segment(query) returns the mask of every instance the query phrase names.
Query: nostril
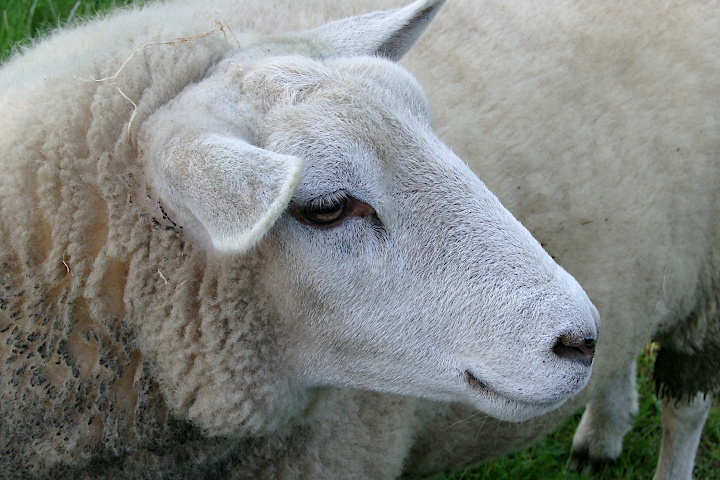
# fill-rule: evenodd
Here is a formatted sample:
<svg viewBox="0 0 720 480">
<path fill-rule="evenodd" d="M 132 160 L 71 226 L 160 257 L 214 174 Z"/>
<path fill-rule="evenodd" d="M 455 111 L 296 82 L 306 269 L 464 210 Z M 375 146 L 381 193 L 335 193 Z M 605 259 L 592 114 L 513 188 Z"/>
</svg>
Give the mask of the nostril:
<svg viewBox="0 0 720 480">
<path fill-rule="evenodd" d="M 592 355 L 594 355 L 596 347 L 596 340 L 592 338 L 587 338 L 585 339 L 584 340 L 584 346 L 589 350 Z"/>
<path fill-rule="evenodd" d="M 593 338 L 584 338 L 580 339 L 567 335 L 563 335 L 558 340 L 553 348 L 553 352 L 561 358 L 564 359 L 577 361 L 587 365 L 591 364 L 595 351 L 597 341 Z"/>
</svg>

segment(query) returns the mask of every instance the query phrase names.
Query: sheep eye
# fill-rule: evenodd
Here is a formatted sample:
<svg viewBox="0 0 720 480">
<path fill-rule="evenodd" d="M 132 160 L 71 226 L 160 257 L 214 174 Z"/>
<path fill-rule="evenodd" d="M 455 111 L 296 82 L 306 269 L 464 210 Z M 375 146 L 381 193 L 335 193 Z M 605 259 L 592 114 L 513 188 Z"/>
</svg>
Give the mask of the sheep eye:
<svg viewBox="0 0 720 480">
<path fill-rule="evenodd" d="M 346 195 L 340 192 L 335 192 L 327 196 L 319 198 L 312 201 L 308 204 L 298 209 L 295 214 L 296 217 L 305 223 L 316 226 L 331 226 L 337 223 L 346 217 L 349 211 L 350 202 L 350 198 Z"/>
</svg>

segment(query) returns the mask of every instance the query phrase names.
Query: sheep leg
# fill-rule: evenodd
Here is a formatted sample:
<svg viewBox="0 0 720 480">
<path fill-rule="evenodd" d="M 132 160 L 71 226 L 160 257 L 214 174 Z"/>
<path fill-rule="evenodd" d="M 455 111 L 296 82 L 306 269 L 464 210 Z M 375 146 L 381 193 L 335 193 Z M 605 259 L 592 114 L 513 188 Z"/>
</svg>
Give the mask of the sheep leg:
<svg viewBox="0 0 720 480">
<path fill-rule="evenodd" d="M 634 361 L 612 384 L 608 389 L 589 401 L 573 439 L 572 454 L 572 465 L 576 469 L 584 468 L 584 473 L 591 473 L 600 469 L 617 459 L 621 454 L 623 437 L 632 427 L 634 418 L 638 412 L 638 400 L 635 385 L 636 377 Z"/>
<path fill-rule="evenodd" d="M 700 394 L 695 395 L 690 401 L 664 397 L 662 401 L 662 418 L 663 434 L 658 465 L 653 480 L 691 480 L 695 456 L 705 422 L 708 416 L 712 402 L 712 395 Z"/>
</svg>

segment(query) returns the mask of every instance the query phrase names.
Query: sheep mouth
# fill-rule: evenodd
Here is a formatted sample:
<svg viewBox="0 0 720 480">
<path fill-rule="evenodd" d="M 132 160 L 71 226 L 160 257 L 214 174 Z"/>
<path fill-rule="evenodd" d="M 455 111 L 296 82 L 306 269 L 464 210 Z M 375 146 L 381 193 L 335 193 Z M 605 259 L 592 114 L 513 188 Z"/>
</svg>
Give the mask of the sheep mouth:
<svg viewBox="0 0 720 480">
<path fill-rule="evenodd" d="M 505 402 L 510 402 L 512 399 L 489 387 L 488 384 L 480 379 L 469 370 L 465 370 L 463 375 L 467 384 L 474 391 L 486 397 L 494 397 L 498 399 L 504 399 Z"/>
<path fill-rule="evenodd" d="M 492 393 L 497 395 L 497 393 L 491 390 L 487 385 L 487 384 L 479 379 L 468 370 L 465 370 L 464 373 L 465 380 L 472 389 L 479 391 L 483 393 Z"/>
</svg>

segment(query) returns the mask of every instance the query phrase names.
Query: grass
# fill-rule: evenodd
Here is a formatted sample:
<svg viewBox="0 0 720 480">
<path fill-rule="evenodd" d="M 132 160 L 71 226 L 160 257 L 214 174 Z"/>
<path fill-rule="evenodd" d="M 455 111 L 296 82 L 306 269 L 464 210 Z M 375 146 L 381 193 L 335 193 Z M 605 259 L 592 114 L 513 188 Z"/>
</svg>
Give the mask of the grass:
<svg viewBox="0 0 720 480">
<path fill-rule="evenodd" d="M 579 413 L 563 424 L 552 434 L 530 448 L 446 478 L 437 480 L 543 480 L 578 480 L 585 478 L 569 469 L 569 453 L 573 432 L 580 418 Z M 635 422 L 635 428 L 625 437 L 623 453 L 618 462 L 594 476 L 595 480 L 630 480 L 651 478 L 657 461 L 661 436 L 660 403 L 653 393 L 651 377 L 654 357 L 654 348 L 648 348 L 638 361 L 638 387 L 640 394 L 640 412 Z M 131 3 L 132 0 L 0 0 L 0 60 L 7 57 L 13 47 L 66 22 L 70 19 L 90 16 L 116 6 Z M 695 479 L 712 480 L 720 479 L 720 408 L 716 399 L 705 428 L 696 460 Z"/>
<path fill-rule="evenodd" d="M 29 39 L 37 36 L 55 27 L 60 26 L 73 19 L 86 18 L 119 5 L 130 4 L 133 0 L 0 0 L 0 60 L 7 57 L 13 47 L 25 43 Z"/>
</svg>

